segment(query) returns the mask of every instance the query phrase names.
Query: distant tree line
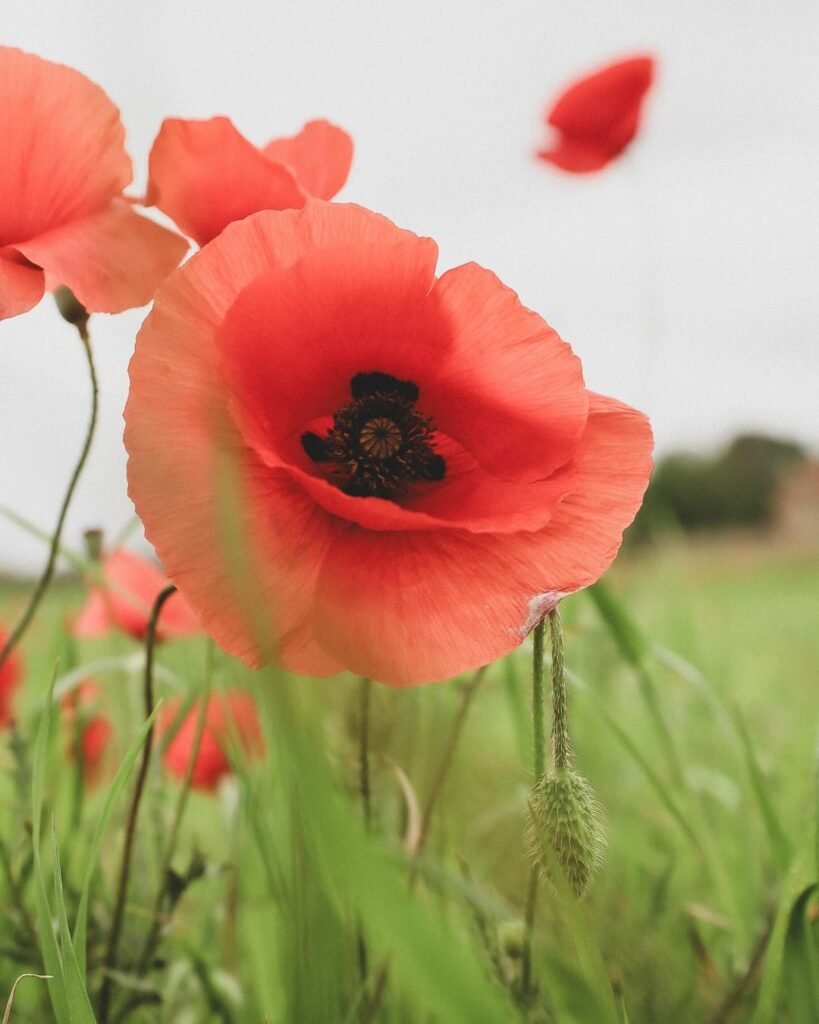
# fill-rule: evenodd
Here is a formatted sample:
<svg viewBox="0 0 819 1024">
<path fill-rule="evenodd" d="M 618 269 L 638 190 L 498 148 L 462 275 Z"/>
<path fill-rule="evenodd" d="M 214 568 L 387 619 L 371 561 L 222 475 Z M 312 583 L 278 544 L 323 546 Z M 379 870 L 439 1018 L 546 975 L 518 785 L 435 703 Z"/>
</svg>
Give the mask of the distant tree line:
<svg viewBox="0 0 819 1024">
<path fill-rule="evenodd" d="M 641 510 L 628 535 L 631 542 L 650 539 L 667 529 L 675 527 L 689 532 L 735 527 L 764 526 L 771 521 L 775 495 L 782 477 L 789 468 L 807 457 L 805 449 L 798 443 L 755 434 L 737 436 L 728 447 L 713 456 L 675 452 L 658 460 Z"/>
</svg>

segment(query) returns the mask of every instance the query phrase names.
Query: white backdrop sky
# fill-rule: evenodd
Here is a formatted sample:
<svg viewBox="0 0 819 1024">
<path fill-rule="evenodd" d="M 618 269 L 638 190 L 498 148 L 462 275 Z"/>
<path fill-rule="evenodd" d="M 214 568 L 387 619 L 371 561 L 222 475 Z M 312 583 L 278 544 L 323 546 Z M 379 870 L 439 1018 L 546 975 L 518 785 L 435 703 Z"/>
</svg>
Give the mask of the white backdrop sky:
<svg viewBox="0 0 819 1024">
<path fill-rule="evenodd" d="M 206 117 L 226 113 L 254 143 L 294 132 L 309 118 L 326 116 L 352 132 L 356 145 L 353 172 L 340 198 L 359 202 L 439 241 L 442 268 L 473 259 L 491 268 L 560 331 L 582 358 L 590 387 L 637 404 L 652 417 L 659 449 L 714 445 L 740 429 L 759 429 L 819 444 L 819 5 L 813 0 L 684 0 L 563 0 L 324 0 L 241 0 L 84 0 L 0 0 L 0 41 L 77 67 L 103 86 L 122 110 L 139 188 L 144 184 L 147 152 L 164 116 Z M 49 530 L 85 427 L 88 388 L 79 343 L 46 299 L 32 314 L 0 323 L 0 501 Z M 531 153 L 545 135 L 539 120 L 545 101 L 573 77 L 609 59 L 642 51 L 654 53 L 662 65 L 641 136 L 627 157 L 597 176 L 569 177 L 533 160 Z M 91 324 L 101 379 L 102 418 L 91 461 L 69 520 L 67 541 L 78 544 L 84 525 L 102 525 L 114 532 L 129 519 L 120 424 L 133 339 L 144 310 L 113 318 L 95 317 Z M 0 521 L 0 569 L 36 568 L 44 555 L 39 543 Z"/>
</svg>

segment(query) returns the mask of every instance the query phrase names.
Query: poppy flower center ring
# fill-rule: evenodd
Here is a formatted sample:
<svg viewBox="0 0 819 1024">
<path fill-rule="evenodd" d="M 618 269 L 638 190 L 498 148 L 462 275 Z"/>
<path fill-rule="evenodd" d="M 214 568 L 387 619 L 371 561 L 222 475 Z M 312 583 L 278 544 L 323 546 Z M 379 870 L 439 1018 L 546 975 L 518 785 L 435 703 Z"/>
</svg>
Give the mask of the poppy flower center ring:
<svg viewBox="0 0 819 1024">
<path fill-rule="evenodd" d="M 446 474 L 445 460 L 435 450 L 435 433 L 431 420 L 417 411 L 416 406 L 420 391 L 414 382 L 400 380 L 388 374 L 376 371 L 356 374 L 350 381 L 352 401 L 334 414 L 332 427 L 324 437 L 309 431 L 301 435 L 302 447 L 312 461 L 326 466 L 333 481 L 348 495 L 393 499 L 406 493 L 411 484 L 440 481 Z"/>
</svg>

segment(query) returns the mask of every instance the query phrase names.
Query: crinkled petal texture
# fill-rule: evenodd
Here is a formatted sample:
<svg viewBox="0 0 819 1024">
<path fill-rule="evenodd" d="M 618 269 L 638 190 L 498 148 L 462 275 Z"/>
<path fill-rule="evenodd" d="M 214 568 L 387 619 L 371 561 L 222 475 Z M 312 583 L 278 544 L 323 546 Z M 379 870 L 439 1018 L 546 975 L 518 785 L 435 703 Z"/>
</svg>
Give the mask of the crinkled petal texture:
<svg viewBox="0 0 819 1024">
<path fill-rule="evenodd" d="M 180 700 L 172 701 L 164 711 L 160 723 L 161 732 L 174 732 L 165 752 L 164 767 L 175 777 L 183 781 L 190 770 L 192 788 L 213 792 L 223 777 L 230 773 L 231 766 L 230 753 L 235 747 L 248 756 L 261 756 L 264 750 L 262 730 L 254 702 L 248 694 L 233 691 L 211 696 L 204 711 L 204 720 L 197 749 L 197 737 L 199 733 L 199 718 L 202 713 L 201 704 L 195 704 L 185 715 L 180 724 L 176 723 L 182 707 Z"/>
<path fill-rule="evenodd" d="M 346 182 L 352 157 L 352 142 L 347 133 L 326 121 L 311 121 L 293 138 L 275 140 L 261 151 L 241 135 L 227 117 L 215 117 L 208 120 L 165 119 L 152 148 L 149 161 L 149 181 L 146 203 L 156 206 L 173 219 L 180 229 L 203 245 L 218 235 L 230 223 L 258 211 L 300 208 L 308 195 L 330 200 Z"/>
<path fill-rule="evenodd" d="M 153 605 L 161 591 L 170 584 L 168 579 L 149 561 L 124 549 L 119 549 L 105 558 L 102 568 L 103 584 L 92 587 L 85 604 L 74 620 L 72 630 L 75 636 L 92 638 L 106 635 L 114 629 L 122 630 L 138 640 L 145 638 Z M 181 594 L 175 592 L 163 605 L 155 634 L 159 640 L 198 635 L 203 631 L 197 618 Z"/>
<path fill-rule="evenodd" d="M 177 235 L 139 216 L 118 198 L 132 178 L 132 166 L 124 148 L 124 130 L 116 107 L 99 87 L 77 71 L 10 47 L 0 47 L 0 136 L 3 140 L 0 164 L 0 318 L 16 315 L 32 307 L 44 294 L 46 279 L 70 286 L 89 311 L 116 312 L 149 302 L 160 281 L 183 257 L 187 244 Z"/>
<path fill-rule="evenodd" d="M 436 246 L 361 208 L 309 200 L 301 210 L 260 213 L 232 226 L 167 280 L 137 339 L 126 416 L 129 492 L 163 563 L 209 631 L 226 649 L 255 665 L 278 653 L 288 668 L 308 674 L 328 675 L 345 668 L 396 686 L 434 681 L 489 662 L 513 649 L 559 597 L 595 581 L 610 563 L 641 501 L 650 470 L 651 433 L 643 414 L 586 390 L 578 360 L 557 334 L 490 273 L 470 263 L 435 279 Z M 321 434 L 350 399 L 352 377 L 375 372 L 416 384 L 418 412 L 431 420 L 446 470 L 442 480 L 409 486 L 391 498 L 346 494 L 327 467 L 308 458 L 300 439 L 306 430 Z"/>
<path fill-rule="evenodd" d="M 600 170 L 621 153 L 634 138 L 638 129 L 644 99 L 653 81 L 655 62 L 651 56 L 639 56 L 612 64 L 576 82 L 561 95 L 547 113 L 547 123 L 557 130 L 558 137 L 554 144 L 539 151 L 537 156 L 567 171 L 581 173 Z"/>
<path fill-rule="evenodd" d="M 0 668 L 0 728 L 6 727 L 14 721 L 13 708 L 13 700 L 22 677 L 22 668 L 20 659 L 16 652 L 12 652 Z M 0 626 L 0 651 L 5 645 L 9 637 Z"/>
</svg>

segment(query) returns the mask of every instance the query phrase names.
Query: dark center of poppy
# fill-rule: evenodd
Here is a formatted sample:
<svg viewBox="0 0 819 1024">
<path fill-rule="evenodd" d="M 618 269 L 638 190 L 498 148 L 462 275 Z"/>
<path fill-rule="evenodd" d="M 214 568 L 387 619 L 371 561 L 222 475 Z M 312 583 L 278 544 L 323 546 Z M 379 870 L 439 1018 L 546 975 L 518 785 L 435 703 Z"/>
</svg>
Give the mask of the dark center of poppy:
<svg viewBox="0 0 819 1024">
<path fill-rule="evenodd" d="M 357 373 L 350 381 L 352 401 L 334 414 L 332 427 L 324 438 L 311 431 L 300 436 L 303 449 L 314 462 L 327 464 L 342 490 L 349 495 L 394 498 L 406 492 L 410 484 L 442 480 L 446 471 L 445 460 L 434 451 L 434 429 L 430 419 L 420 414 L 415 407 L 420 392 L 416 384 L 379 372 Z"/>
</svg>

